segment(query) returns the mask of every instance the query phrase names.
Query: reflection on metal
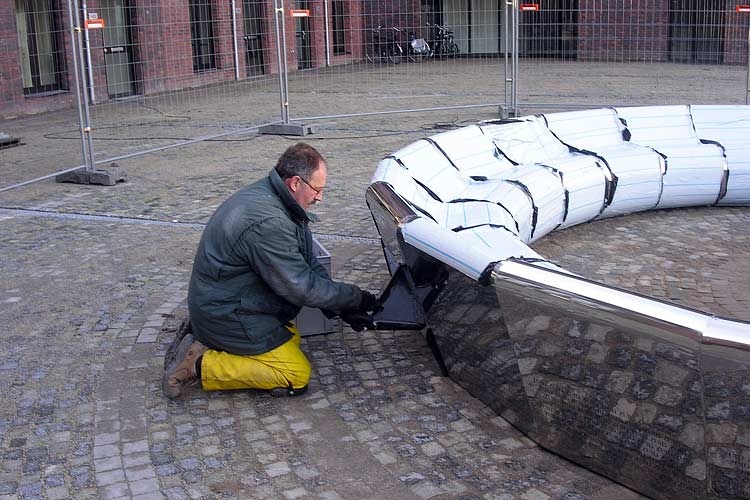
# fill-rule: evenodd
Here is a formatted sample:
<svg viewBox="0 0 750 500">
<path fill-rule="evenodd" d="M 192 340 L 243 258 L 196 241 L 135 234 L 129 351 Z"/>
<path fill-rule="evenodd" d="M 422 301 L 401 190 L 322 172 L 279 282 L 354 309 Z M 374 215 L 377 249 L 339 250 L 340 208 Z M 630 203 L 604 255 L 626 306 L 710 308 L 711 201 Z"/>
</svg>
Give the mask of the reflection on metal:
<svg viewBox="0 0 750 500">
<path fill-rule="evenodd" d="M 507 261 L 498 264 L 492 275 L 507 334 L 514 345 L 529 413 L 517 418 L 517 426 L 539 444 L 654 498 L 701 499 L 713 494 L 721 498 L 749 498 L 750 479 L 750 421 L 746 418 L 750 405 L 749 379 L 750 353 L 747 343 L 738 348 L 706 344 L 705 334 L 714 318 L 699 312 L 519 262 Z M 723 320 L 750 339 L 750 323 Z"/>
<path fill-rule="evenodd" d="M 474 240 L 463 227 L 454 228 L 455 215 L 448 211 L 458 203 L 478 203 L 478 199 L 445 200 L 451 184 L 411 183 L 430 176 L 419 168 L 438 169 L 440 157 L 416 142 L 383 161 L 366 197 L 381 238 L 392 279 L 385 292 L 379 318 L 411 318 L 411 328 L 424 320 L 426 337 L 441 366 L 451 378 L 545 448 L 653 498 L 682 500 L 715 499 L 750 499 L 750 323 L 716 316 L 580 278 L 550 263 L 524 245 L 518 233 L 490 221 Z M 750 185 L 730 172 L 739 172 L 750 159 L 744 132 L 723 131 L 722 144 L 728 154 L 717 162 L 714 156 L 706 160 L 706 175 L 715 177 L 722 204 L 747 205 Z M 479 151 L 456 148 L 463 158 L 451 157 L 455 169 L 471 168 L 471 178 L 490 179 L 483 184 L 469 181 L 455 189 L 477 192 L 494 181 L 500 189 L 504 171 L 516 176 L 523 165 L 501 165 Z M 726 122 L 739 123 L 730 113 L 747 115 L 747 109 L 725 108 L 724 120 L 693 118 L 708 135 Z M 698 204 L 717 199 L 713 192 L 679 191 L 665 178 L 664 185 Z M 566 185 L 587 185 L 572 173 L 596 172 L 578 157 L 572 158 L 580 168 L 574 171 L 567 163 Z M 694 148 L 678 137 L 658 146 Z M 441 196 L 435 201 L 420 190 L 421 184 Z M 638 121 L 637 111 L 628 111 L 631 123 Z M 463 217 L 478 217 L 467 205 Z M 459 178 L 446 167 L 440 174 Z M 382 321 L 380 328 L 393 327 L 395 322 Z M 489 249 L 481 247 L 481 241 L 493 241 Z M 489 176 L 478 169 L 496 168 Z M 617 151 L 637 150 L 626 144 Z M 515 220 L 521 229 L 527 221 Z"/>
</svg>

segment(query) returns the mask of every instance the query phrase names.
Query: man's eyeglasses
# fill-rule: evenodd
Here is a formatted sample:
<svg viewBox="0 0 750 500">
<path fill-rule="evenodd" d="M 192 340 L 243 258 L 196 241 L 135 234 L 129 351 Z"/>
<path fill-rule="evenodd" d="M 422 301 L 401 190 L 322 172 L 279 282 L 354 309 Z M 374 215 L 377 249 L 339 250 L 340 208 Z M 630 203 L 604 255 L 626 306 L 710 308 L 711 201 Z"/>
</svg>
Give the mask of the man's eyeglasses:
<svg viewBox="0 0 750 500">
<path fill-rule="evenodd" d="M 323 187 L 317 188 L 313 186 L 306 180 L 300 176 L 298 176 L 304 183 L 318 195 L 320 195 L 323 190 L 324 190 L 325 186 Z"/>
</svg>

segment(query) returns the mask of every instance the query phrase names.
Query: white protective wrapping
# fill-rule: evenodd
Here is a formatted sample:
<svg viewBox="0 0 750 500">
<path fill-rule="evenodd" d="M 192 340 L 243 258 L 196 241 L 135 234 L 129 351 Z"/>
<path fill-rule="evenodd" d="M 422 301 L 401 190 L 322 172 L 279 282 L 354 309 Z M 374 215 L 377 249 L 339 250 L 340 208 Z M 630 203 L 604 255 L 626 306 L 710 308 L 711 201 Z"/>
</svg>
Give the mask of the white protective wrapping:
<svg viewBox="0 0 750 500">
<path fill-rule="evenodd" d="M 436 231 L 435 225 L 431 221 L 420 218 L 406 224 L 402 228 L 402 233 L 405 241 L 419 250 L 440 260 L 476 280 L 491 263 L 513 257 L 543 260 L 541 256 L 509 234 L 496 231 L 490 236 L 493 245 L 489 247 L 482 245 L 472 245 L 469 250 L 466 239 L 463 234 L 446 231 Z M 474 239 L 473 234 L 467 241 Z"/>
<path fill-rule="evenodd" d="M 504 158 L 490 138 L 484 134 L 479 126 L 472 125 L 436 135 L 431 138 L 434 142 L 453 162 L 460 171 L 466 175 L 490 178 L 503 178 L 503 173 L 514 164 Z"/>
<path fill-rule="evenodd" d="M 521 239 L 526 242 L 530 241 L 533 230 L 535 208 L 526 190 L 517 184 L 503 179 L 475 180 L 457 169 L 453 161 L 437 146 L 435 141 L 422 139 L 392 155 L 397 158 L 406 174 L 437 201 L 445 204 L 462 203 L 469 201 L 486 201 L 499 205 L 513 217 L 514 222 L 513 227 Z M 385 175 L 381 180 L 390 181 Z M 400 175 L 394 170 L 393 175 Z"/>
<path fill-rule="evenodd" d="M 663 177 L 663 185 L 662 196 L 656 208 L 664 208 L 714 204 L 718 201 L 726 166 L 722 149 L 714 144 L 705 144 L 701 143 L 694 129 L 688 106 L 653 106 L 644 107 L 616 108 L 617 115 L 625 122 L 631 134 L 630 142 L 652 148 L 665 157 L 666 171 Z"/>
<path fill-rule="evenodd" d="M 724 192 L 720 204 L 750 204 L 750 106 L 662 106 L 591 110 L 531 116 L 503 122 L 485 122 L 420 140 L 381 160 L 372 181 L 386 181 L 421 217 L 400 227 L 407 243 L 477 280 L 489 263 L 513 257 L 528 259 L 541 266 L 556 268 L 525 245 L 560 227 L 567 227 L 594 219 L 662 207 L 715 204 Z"/>
<path fill-rule="evenodd" d="M 719 205 L 750 205 L 750 107 L 738 105 L 692 105 L 690 110 L 697 136 L 702 140 L 716 141 L 725 151 L 729 174 L 726 195 L 719 201 Z"/>
<path fill-rule="evenodd" d="M 664 165 L 663 158 L 650 148 L 628 142 L 624 139 L 625 128 L 613 109 L 597 109 L 581 111 L 549 114 L 543 115 L 550 129 L 562 141 L 570 146 L 594 154 L 607 164 L 611 172 L 616 178 L 616 188 L 611 202 L 602 213 L 602 217 L 614 216 L 656 207 L 661 194 Z"/>
<path fill-rule="evenodd" d="M 382 181 L 388 182 L 401 197 L 411 205 L 417 213 L 431 218 L 440 226 L 451 231 L 455 231 L 478 226 L 487 225 L 497 228 L 504 228 L 514 234 L 518 234 L 517 224 L 509 212 L 498 204 L 484 201 L 456 203 L 445 203 L 434 198 L 409 175 L 409 171 L 400 165 L 392 158 L 387 158 L 381 161 L 371 182 Z"/>
<path fill-rule="evenodd" d="M 486 123 L 480 124 L 484 133 L 490 136 L 497 147 L 507 158 L 519 165 L 517 171 L 534 166 L 541 166 L 557 174 L 558 182 L 562 182 L 562 191 L 558 190 L 555 181 L 549 180 L 540 187 L 559 192 L 557 196 L 563 196 L 562 213 L 553 208 L 548 214 L 556 220 L 549 223 L 540 220 L 537 224 L 543 227 L 556 226 L 558 218 L 562 227 L 573 225 L 594 219 L 602 212 L 606 186 L 604 167 L 592 156 L 572 152 L 553 135 L 542 122 L 534 117 L 505 124 Z M 539 227 L 534 234 L 535 240 L 548 232 Z"/>
</svg>

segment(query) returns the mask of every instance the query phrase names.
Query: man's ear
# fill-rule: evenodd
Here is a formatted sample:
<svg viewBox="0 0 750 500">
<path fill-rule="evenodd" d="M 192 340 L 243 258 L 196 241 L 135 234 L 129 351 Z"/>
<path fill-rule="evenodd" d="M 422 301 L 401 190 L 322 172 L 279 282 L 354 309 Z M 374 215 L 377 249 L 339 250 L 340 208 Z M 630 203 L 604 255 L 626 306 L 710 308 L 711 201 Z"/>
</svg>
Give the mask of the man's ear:
<svg viewBox="0 0 750 500">
<path fill-rule="evenodd" d="M 295 176 L 284 179 L 285 186 L 286 185 L 290 192 L 294 192 L 293 193 L 297 191 L 299 186 L 299 181 L 295 179 Z"/>
</svg>

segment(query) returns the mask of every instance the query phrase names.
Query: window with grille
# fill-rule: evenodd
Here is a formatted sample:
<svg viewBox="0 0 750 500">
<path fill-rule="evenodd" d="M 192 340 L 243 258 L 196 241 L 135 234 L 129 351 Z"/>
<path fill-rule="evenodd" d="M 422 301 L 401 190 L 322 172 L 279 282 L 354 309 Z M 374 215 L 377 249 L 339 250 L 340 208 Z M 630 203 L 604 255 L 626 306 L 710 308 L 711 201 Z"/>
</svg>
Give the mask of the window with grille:
<svg viewBox="0 0 750 500">
<path fill-rule="evenodd" d="M 28 95 L 54 91 L 62 89 L 62 72 L 64 65 L 64 55 L 62 49 L 60 19 L 60 11 L 52 0 L 16 0 L 15 4 L 16 22 L 19 47 L 21 70 L 24 94 Z"/>
<path fill-rule="evenodd" d="M 332 6 L 332 17 L 333 51 L 334 55 L 342 55 L 346 53 L 345 33 L 344 14 L 344 0 L 333 0 L 331 4 Z"/>
<path fill-rule="evenodd" d="M 191 32 L 191 40 L 193 60 L 193 71 L 198 72 L 216 68 L 214 44 L 212 10 L 210 0 L 190 0 L 189 5 L 189 9 Z"/>
<path fill-rule="evenodd" d="M 722 64 L 724 55 L 726 3 L 719 0 L 671 0 L 669 15 L 669 57 L 671 61 L 687 63 Z"/>
</svg>

